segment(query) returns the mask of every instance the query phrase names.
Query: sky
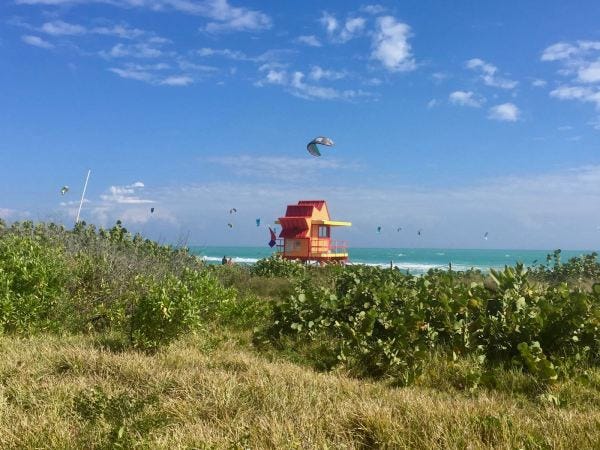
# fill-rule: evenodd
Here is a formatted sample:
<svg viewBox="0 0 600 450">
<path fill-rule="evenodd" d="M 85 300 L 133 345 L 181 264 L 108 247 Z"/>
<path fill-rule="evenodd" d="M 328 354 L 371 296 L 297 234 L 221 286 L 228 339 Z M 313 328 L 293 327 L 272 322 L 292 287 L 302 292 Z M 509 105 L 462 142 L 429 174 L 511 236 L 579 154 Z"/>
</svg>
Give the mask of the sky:
<svg viewBox="0 0 600 450">
<path fill-rule="evenodd" d="M 0 6 L 0 216 L 6 220 L 54 221 L 72 225 L 88 168 L 91 174 L 81 219 L 99 226 L 110 226 L 120 219 L 128 229 L 163 242 L 202 245 L 265 245 L 269 239 L 267 226 L 284 213 L 286 205 L 302 199 L 327 199 L 333 218 L 354 223 L 333 236 L 358 247 L 600 249 L 600 10 L 596 1 L 518 0 L 498 2 L 425 0 L 366 2 L 341 1 L 215 0 L 3 0 Z M 316 136 L 328 136 L 336 143 L 317 159 L 306 152 L 306 144 Z"/>
</svg>

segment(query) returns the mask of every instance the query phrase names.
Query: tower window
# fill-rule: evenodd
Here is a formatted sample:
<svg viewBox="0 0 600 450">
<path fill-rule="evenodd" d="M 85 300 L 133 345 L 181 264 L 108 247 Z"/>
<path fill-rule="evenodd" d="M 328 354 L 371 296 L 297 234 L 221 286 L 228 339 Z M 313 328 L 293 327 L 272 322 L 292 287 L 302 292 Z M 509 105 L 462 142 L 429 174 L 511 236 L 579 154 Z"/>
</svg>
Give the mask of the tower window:
<svg viewBox="0 0 600 450">
<path fill-rule="evenodd" d="M 329 236 L 329 227 L 325 226 L 319 226 L 318 233 L 318 237 L 321 238 L 328 238 Z"/>
</svg>

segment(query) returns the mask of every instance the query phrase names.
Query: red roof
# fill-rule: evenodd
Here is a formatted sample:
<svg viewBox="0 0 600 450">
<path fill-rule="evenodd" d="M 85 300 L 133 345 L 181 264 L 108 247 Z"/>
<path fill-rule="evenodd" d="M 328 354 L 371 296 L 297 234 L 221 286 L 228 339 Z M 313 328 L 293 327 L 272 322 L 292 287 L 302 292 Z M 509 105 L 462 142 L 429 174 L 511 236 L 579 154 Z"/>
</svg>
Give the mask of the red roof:
<svg viewBox="0 0 600 450">
<path fill-rule="evenodd" d="M 301 238 L 306 237 L 309 229 L 308 222 L 307 218 L 297 217 L 284 217 L 279 219 L 282 229 L 280 233 L 279 237 L 286 238 Z"/>
<path fill-rule="evenodd" d="M 320 210 L 322 209 L 326 202 L 323 200 L 302 200 L 298 202 L 299 207 L 300 206 L 313 206 Z"/>
<path fill-rule="evenodd" d="M 312 217 L 313 206 L 311 205 L 288 205 L 287 207 L 285 217 Z"/>
</svg>

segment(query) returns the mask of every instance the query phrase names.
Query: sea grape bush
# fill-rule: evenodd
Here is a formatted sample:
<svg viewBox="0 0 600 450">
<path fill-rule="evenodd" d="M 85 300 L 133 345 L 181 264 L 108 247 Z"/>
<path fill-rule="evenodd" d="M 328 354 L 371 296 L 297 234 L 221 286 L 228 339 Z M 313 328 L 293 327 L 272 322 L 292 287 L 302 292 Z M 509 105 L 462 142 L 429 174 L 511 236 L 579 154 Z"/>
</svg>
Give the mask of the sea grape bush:
<svg viewBox="0 0 600 450">
<path fill-rule="evenodd" d="M 569 288 L 567 284 L 545 285 L 530 282 L 528 271 L 521 264 L 498 271 L 490 271 L 489 280 L 466 282 L 455 272 L 432 270 L 420 277 L 405 275 L 398 271 L 361 266 L 348 267 L 336 278 L 334 290 L 316 286 L 306 279 L 299 281 L 293 294 L 274 307 L 271 324 L 257 333 L 257 341 L 279 342 L 290 338 L 297 341 L 316 340 L 330 342 L 330 351 L 335 354 L 339 362 L 360 376 L 393 376 L 401 383 L 410 383 L 419 372 L 425 359 L 433 350 L 446 352 L 452 358 L 467 354 L 490 364 L 510 366 L 515 364 L 530 372 L 541 382 L 550 382 L 556 379 L 561 369 L 576 363 L 598 365 L 600 350 L 600 284 L 595 284 L 591 293 Z"/>
<path fill-rule="evenodd" d="M 561 260 L 561 250 L 557 249 L 552 254 L 548 254 L 546 258 L 546 265 L 541 264 L 532 271 L 532 275 L 537 278 L 550 282 L 580 281 L 585 280 L 600 280 L 600 262 L 598 258 L 598 253 L 594 252 L 581 256 L 570 258 L 565 264 Z"/>
</svg>

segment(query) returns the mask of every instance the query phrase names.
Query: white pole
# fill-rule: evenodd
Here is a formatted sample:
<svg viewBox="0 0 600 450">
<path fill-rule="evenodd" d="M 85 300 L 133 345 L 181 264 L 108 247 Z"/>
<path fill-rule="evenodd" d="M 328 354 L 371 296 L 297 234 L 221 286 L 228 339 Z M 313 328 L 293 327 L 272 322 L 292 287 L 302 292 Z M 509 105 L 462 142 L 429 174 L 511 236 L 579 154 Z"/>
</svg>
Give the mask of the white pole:
<svg viewBox="0 0 600 450">
<path fill-rule="evenodd" d="M 83 190 L 79 206 L 75 223 L 77 225 L 79 222 L 80 214 L 82 207 L 87 187 L 89 178 L 90 177 L 91 169 L 88 169 L 88 170 Z"/>
</svg>

